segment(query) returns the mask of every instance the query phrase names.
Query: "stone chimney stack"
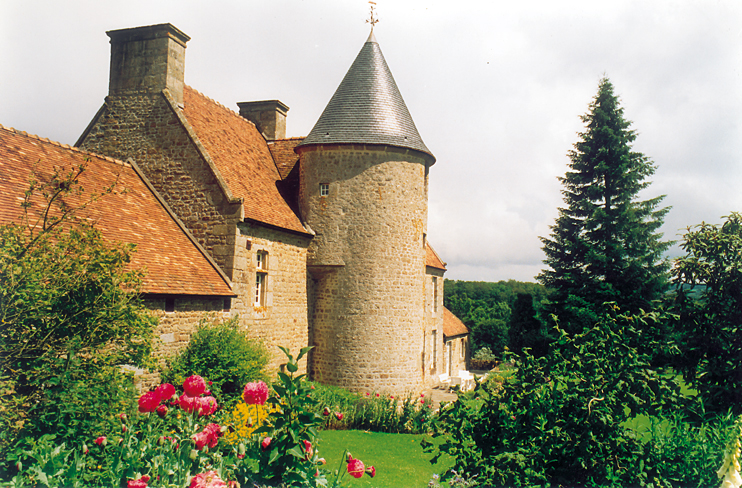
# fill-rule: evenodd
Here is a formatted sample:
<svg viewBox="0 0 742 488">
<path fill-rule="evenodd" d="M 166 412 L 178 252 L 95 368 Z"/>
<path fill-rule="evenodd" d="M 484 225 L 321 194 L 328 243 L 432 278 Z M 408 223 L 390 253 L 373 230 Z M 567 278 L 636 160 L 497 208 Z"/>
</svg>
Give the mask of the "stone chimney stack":
<svg viewBox="0 0 742 488">
<path fill-rule="evenodd" d="M 286 139 L 286 118 L 289 107 L 278 100 L 267 100 L 265 101 L 243 102 L 238 102 L 239 111 L 240 115 L 254 123 L 257 128 L 264 136 L 268 140 Z"/>
<path fill-rule="evenodd" d="M 106 32 L 111 40 L 111 55 L 109 95 L 121 95 L 145 92 L 158 93 L 166 87 L 179 105 L 183 105 L 184 67 L 186 44 L 191 38 L 169 23 L 110 31 Z"/>
</svg>

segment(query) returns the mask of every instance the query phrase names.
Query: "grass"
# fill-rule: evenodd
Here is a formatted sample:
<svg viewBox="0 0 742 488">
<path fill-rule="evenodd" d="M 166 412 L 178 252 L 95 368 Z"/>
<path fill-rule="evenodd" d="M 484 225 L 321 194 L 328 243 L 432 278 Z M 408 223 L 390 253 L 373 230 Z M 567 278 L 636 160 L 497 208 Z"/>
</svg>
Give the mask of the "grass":
<svg viewBox="0 0 742 488">
<path fill-rule="evenodd" d="M 337 431 L 329 430 L 320 432 L 319 454 L 327 460 L 327 469 L 333 473 L 339 466 L 345 471 L 346 465 L 341 460 L 346 448 L 350 451 L 354 458 L 362 460 L 366 466 L 373 465 L 376 469 L 376 475 L 373 479 L 368 476 L 356 479 L 346 474 L 343 480 L 351 487 L 406 488 L 425 488 L 434 473 L 440 473 L 453 466 L 453 459 L 447 456 L 440 458 L 437 464 L 431 466 L 429 454 L 424 454 L 420 443 L 423 438 L 436 442 L 425 435 L 375 433 L 366 431 L 348 430 Z"/>
</svg>

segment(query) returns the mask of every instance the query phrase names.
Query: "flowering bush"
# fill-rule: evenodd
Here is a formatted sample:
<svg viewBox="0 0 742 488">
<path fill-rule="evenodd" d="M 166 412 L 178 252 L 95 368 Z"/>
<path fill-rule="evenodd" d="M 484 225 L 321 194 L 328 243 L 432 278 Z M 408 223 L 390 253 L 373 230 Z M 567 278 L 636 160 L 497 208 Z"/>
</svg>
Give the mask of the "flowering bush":
<svg viewBox="0 0 742 488">
<path fill-rule="evenodd" d="M 319 457 L 317 430 L 325 420 L 320 407 L 312 396 L 313 388 L 298 371 L 298 362 L 310 349 L 303 348 L 296 359 L 283 347 L 288 359 L 287 373 L 280 372 L 271 392 L 265 383 L 259 382 L 247 385 L 244 389 L 246 402 L 230 413 L 219 410 L 217 400 L 208 390 L 208 382 L 195 375 L 184 380 L 180 396 L 172 384 L 163 384 L 139 397 L 137 412 L 117 415 L 118 428 L 89 439 L 79 447 L 56 444 L 54 435 L 28 441 L 28 449 L 10 456 L 18 472 L 11 481 L 13 486 L 34 485 L 83 487 L 88 486 L 125 486 L 129 488 L 182 487 L 201 488 L 251 486 L 257 483 L 263 484 L 313 487 L 324 486 L 341 487 L 344 471 L 340 470 L 333 483 L 328 481 L 323 459 Z M 235 412 L 256 416 L 255 428 L 243 429 L 246 420 L 237 418 Z M 357 461 L 350 473 L 353 477 L 358 466 L 372 477 L 376 470 Z"/>
</svg>

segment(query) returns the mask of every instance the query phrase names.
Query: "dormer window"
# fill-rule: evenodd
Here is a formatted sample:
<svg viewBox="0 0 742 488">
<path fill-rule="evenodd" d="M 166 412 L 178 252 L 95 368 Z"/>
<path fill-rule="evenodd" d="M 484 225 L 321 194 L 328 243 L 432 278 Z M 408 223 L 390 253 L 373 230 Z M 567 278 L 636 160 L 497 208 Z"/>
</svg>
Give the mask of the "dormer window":
<svg viewBox="0 0 742 488">
<path fill-rule="evenodd" d="M 325 183 L 321 183 L 320 186 L 320 195 L 321 197 L 325 197 L 329 195 L 329 184 Z"/>
</svg>

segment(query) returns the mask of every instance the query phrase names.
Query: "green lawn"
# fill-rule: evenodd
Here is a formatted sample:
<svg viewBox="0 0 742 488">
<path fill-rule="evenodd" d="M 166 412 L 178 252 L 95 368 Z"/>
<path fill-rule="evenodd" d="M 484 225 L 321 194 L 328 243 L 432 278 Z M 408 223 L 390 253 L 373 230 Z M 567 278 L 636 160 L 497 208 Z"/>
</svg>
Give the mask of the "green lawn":
<svg viewBox="0 0 742 488">
<path fill-rule="evenodd" d="M 354 457 L 363 461 L 366 466 L 373 465 L 376 469 L 376 475 L 373 479 L 368 476 L 358 479 L 353 478 L 346 474 L 344 480 L 346 484 L 354 487 L 401 488 L 421 488 L 426 487 L 433 474 L 442 472 L 454 464 L 451 457 L 441 457 L 436 465 L 430 465 L 431 455 L 423 453 L 420 443 L 423 438 L 431 440 L 429 436 L 420 435 L 376 433 L 350 430 L 352 431 L 322 431 L 319 452 L 327 461 L 327 469 L 333 472 L 338 469 L 344 450 L 348 449 Z M 342 470 L 346 469 L 345 463 L 342 463 Z"/>
</svg>

